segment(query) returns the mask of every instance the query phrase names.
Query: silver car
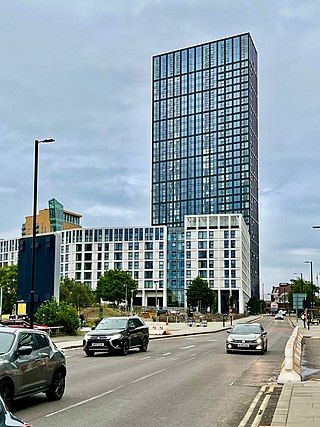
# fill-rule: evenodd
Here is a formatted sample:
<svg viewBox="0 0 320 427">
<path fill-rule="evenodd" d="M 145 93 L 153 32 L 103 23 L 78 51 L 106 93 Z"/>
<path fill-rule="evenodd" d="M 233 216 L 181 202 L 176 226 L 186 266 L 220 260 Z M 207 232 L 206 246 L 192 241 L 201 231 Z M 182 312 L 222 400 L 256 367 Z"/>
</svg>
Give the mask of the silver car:
<svg viewBox="0 0 320 427">
<path fill-rule="evenodd" d="M 9 408 L 14 400 L 42 392 L 46 393 L 48 400 L 59 400 L 63 396 L 65 388 L 65 379 L 67 371 L 64 352 L 56 347 L 46 332 L 38 330 L 26 329 L 18 329 L 1 327 L 0 330 L 0 394 Z"/>
<path fill-rule="evenodd" d="M 268 343 L 267 337 L 267 333 L 263 328 L 262 324 L 258 323 L 238 323 L 230 331 L 226 331 L 230 334 L 229 335 L 226 340 L 226 350 L 228 354 L 234 351 L 249 352 L 247 351 L 259 352 L 262 354 L 267 351 Z"/>
</svg>

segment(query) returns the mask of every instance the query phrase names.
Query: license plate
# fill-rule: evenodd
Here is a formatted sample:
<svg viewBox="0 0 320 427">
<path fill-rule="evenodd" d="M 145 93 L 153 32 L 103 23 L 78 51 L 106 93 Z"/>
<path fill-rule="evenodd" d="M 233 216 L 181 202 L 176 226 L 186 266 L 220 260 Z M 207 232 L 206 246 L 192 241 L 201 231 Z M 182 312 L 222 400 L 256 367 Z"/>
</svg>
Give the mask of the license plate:
<svg viewBox="0 0 320 427">
<path fill-rule="evenodd" d="M 93 346 L 100 347 L 104 346 L 104 343 L 92 343 L 91 345 Z"/>
<path fill-rule="evenodd" d="M 247 343 L 242 343 L 237 345 L 239 346 L 237 347 L 248 348 L 249 346 L 249 344 Z"/>
</svg>

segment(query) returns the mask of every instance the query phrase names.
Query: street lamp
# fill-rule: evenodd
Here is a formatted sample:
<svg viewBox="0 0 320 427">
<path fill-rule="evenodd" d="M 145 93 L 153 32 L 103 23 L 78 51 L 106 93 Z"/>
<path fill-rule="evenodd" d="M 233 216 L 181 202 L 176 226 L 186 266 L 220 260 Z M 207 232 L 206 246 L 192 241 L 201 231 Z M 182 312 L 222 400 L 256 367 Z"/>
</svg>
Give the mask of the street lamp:
<svg viewBox="0 0 320 427">
<path fill-rule="evenodd" d="M 292 274 L 299 275 L 300 275 L 301 284 L 302 286 L 303 278 L 302 273 L 294 273 Z"/>
<path fill-rule="evenodd" d="M 31 281 L 30 304 L 30 328 L 33 328 L 34 322 L 34 307 L 35 285 L 35 278 L 36 244 L 36 224 L 37 202 L 37 198 L 38 176 L 38 156 L 39 144 L 43 143 L 44 144 L 54 143 L 56 141 L 52 138 L 47 138 L 49 139 L 37 140 L 34 141 L 35 145 L 34 156 L 34 176 L 33 199 L 33 226 L 32 249 L 32 264 Z"/>
<path fill-rule="evenodd" d="M 155 288 L 156 300 L 156 321 L 158 321 L 158 292 L 157 294 L 158 288 L 158 281 L 154 281 Z"/>
<path fill-rule="evenodd" d="M 311 285 L 311 308 L 313 308 L 313 262 L 311 261 L 305 261 L 305 263 L 310 264 L 310 269 Z"/>
</svg>

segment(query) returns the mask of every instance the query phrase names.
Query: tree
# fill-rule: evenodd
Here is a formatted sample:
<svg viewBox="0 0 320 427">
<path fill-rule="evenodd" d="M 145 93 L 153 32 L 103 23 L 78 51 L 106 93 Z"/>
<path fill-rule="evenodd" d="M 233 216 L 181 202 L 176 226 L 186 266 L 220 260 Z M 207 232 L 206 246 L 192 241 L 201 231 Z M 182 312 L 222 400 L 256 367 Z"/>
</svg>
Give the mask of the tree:
<svg viewBox="0 0 320 427">
<path fill-rule="evenodd" d="M 122 270 L 107 270 L 99 279 L 97 283 L 96 293 L 98 297 L 103 299 L 104 301 L 108 301 L 117 305 L 131 298 L 131 295 L 135 296 L 137 292 L 137 284 L 132 278 L 129 273 Z"/>
<path fill-rule="evenodd" d="M 94 293 L 87 286 L 82 283 L 78 282 L 73 279 L 65 278 L 60 283 L 60 300 L 73 305 L 77 308 L 78 312 L 85 307 L 93 304 L 94 298 Z"/>
<path fill-rule="evenodd" d="M 207 282 L 198 276 L 192 281 L 187 290 L 187 301 L 189 306 L 200 306 L 202 311 L 207 310 L 208 306 L 215 311 L 216 303 L 216 294 L 213 290 L 209 288 Z"/>
<path fill-rule="evenodd" d="M 59 303 L 58 303 L 55 298 L 45 302 L 40 306 L 35 315 L 37 323 L 45 324 L 49 326 L 64 326 L 64 332 L 71 335 L 76 334 L 79 327 L 79 323 L 78 312 L 74 306 L 63 301 Z"/>
<path fill-rule="evenodd" d="M 315 305 L 317 305 L 318 299 L 314 294 L 319 292 L 319 287 L 314 284 L 311 284 L 311 282 L 305 281 L 302 279 L 292 279 L 291 282 L 291 289 L 289 295 L 289 303 L 291 308 L 293 308 L 293 294 L 298 293 L 306 293 L 309 301 L 314 301 Z M 312 296 L 312 290 L 313 292 L 313 299 Z"/>
<path fill-rule="evenodd" d="M 260 300 L 258 299 L 254 296 L 252 296 L 249 300 L 247 304 L 247 308 L 250 314 L 258 314 L 264 312 L 265 312 L 266 305 L 264 300 Z"/>
<path fill-rule="evenodd" d="M 0 286 L 2 287 L 3 293 L 2 312 L 12 314 L 12 308 L 16 305 L 17 299 L 18 270 L 18 265 L 12 265 L 8 266 L 0 267 Z"/>
</svg>

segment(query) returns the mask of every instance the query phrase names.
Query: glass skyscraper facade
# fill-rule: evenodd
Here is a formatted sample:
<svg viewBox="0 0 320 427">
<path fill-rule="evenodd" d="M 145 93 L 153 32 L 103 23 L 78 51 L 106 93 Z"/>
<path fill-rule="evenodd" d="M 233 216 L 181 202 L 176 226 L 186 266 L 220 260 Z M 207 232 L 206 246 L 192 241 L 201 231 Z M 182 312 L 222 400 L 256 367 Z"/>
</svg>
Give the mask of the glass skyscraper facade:
<svg viewBox="0 0 320 427">
<path fill-rule="evenodd" d="M 168 303 L 172 293 L 172 303 L 183 298 L 184 281 L 183 260 L 183 231 L 185 215 L 242 213 L 249 230 L 250 240 L 251 289 L 254 296 L 259 296 L 259 228 L 258 205 L 258 132 L 257 53 L 251 35 L 247 33 L 153 56 L 152 135 L 152 226 L 168 225 Z"/>
</svg>

